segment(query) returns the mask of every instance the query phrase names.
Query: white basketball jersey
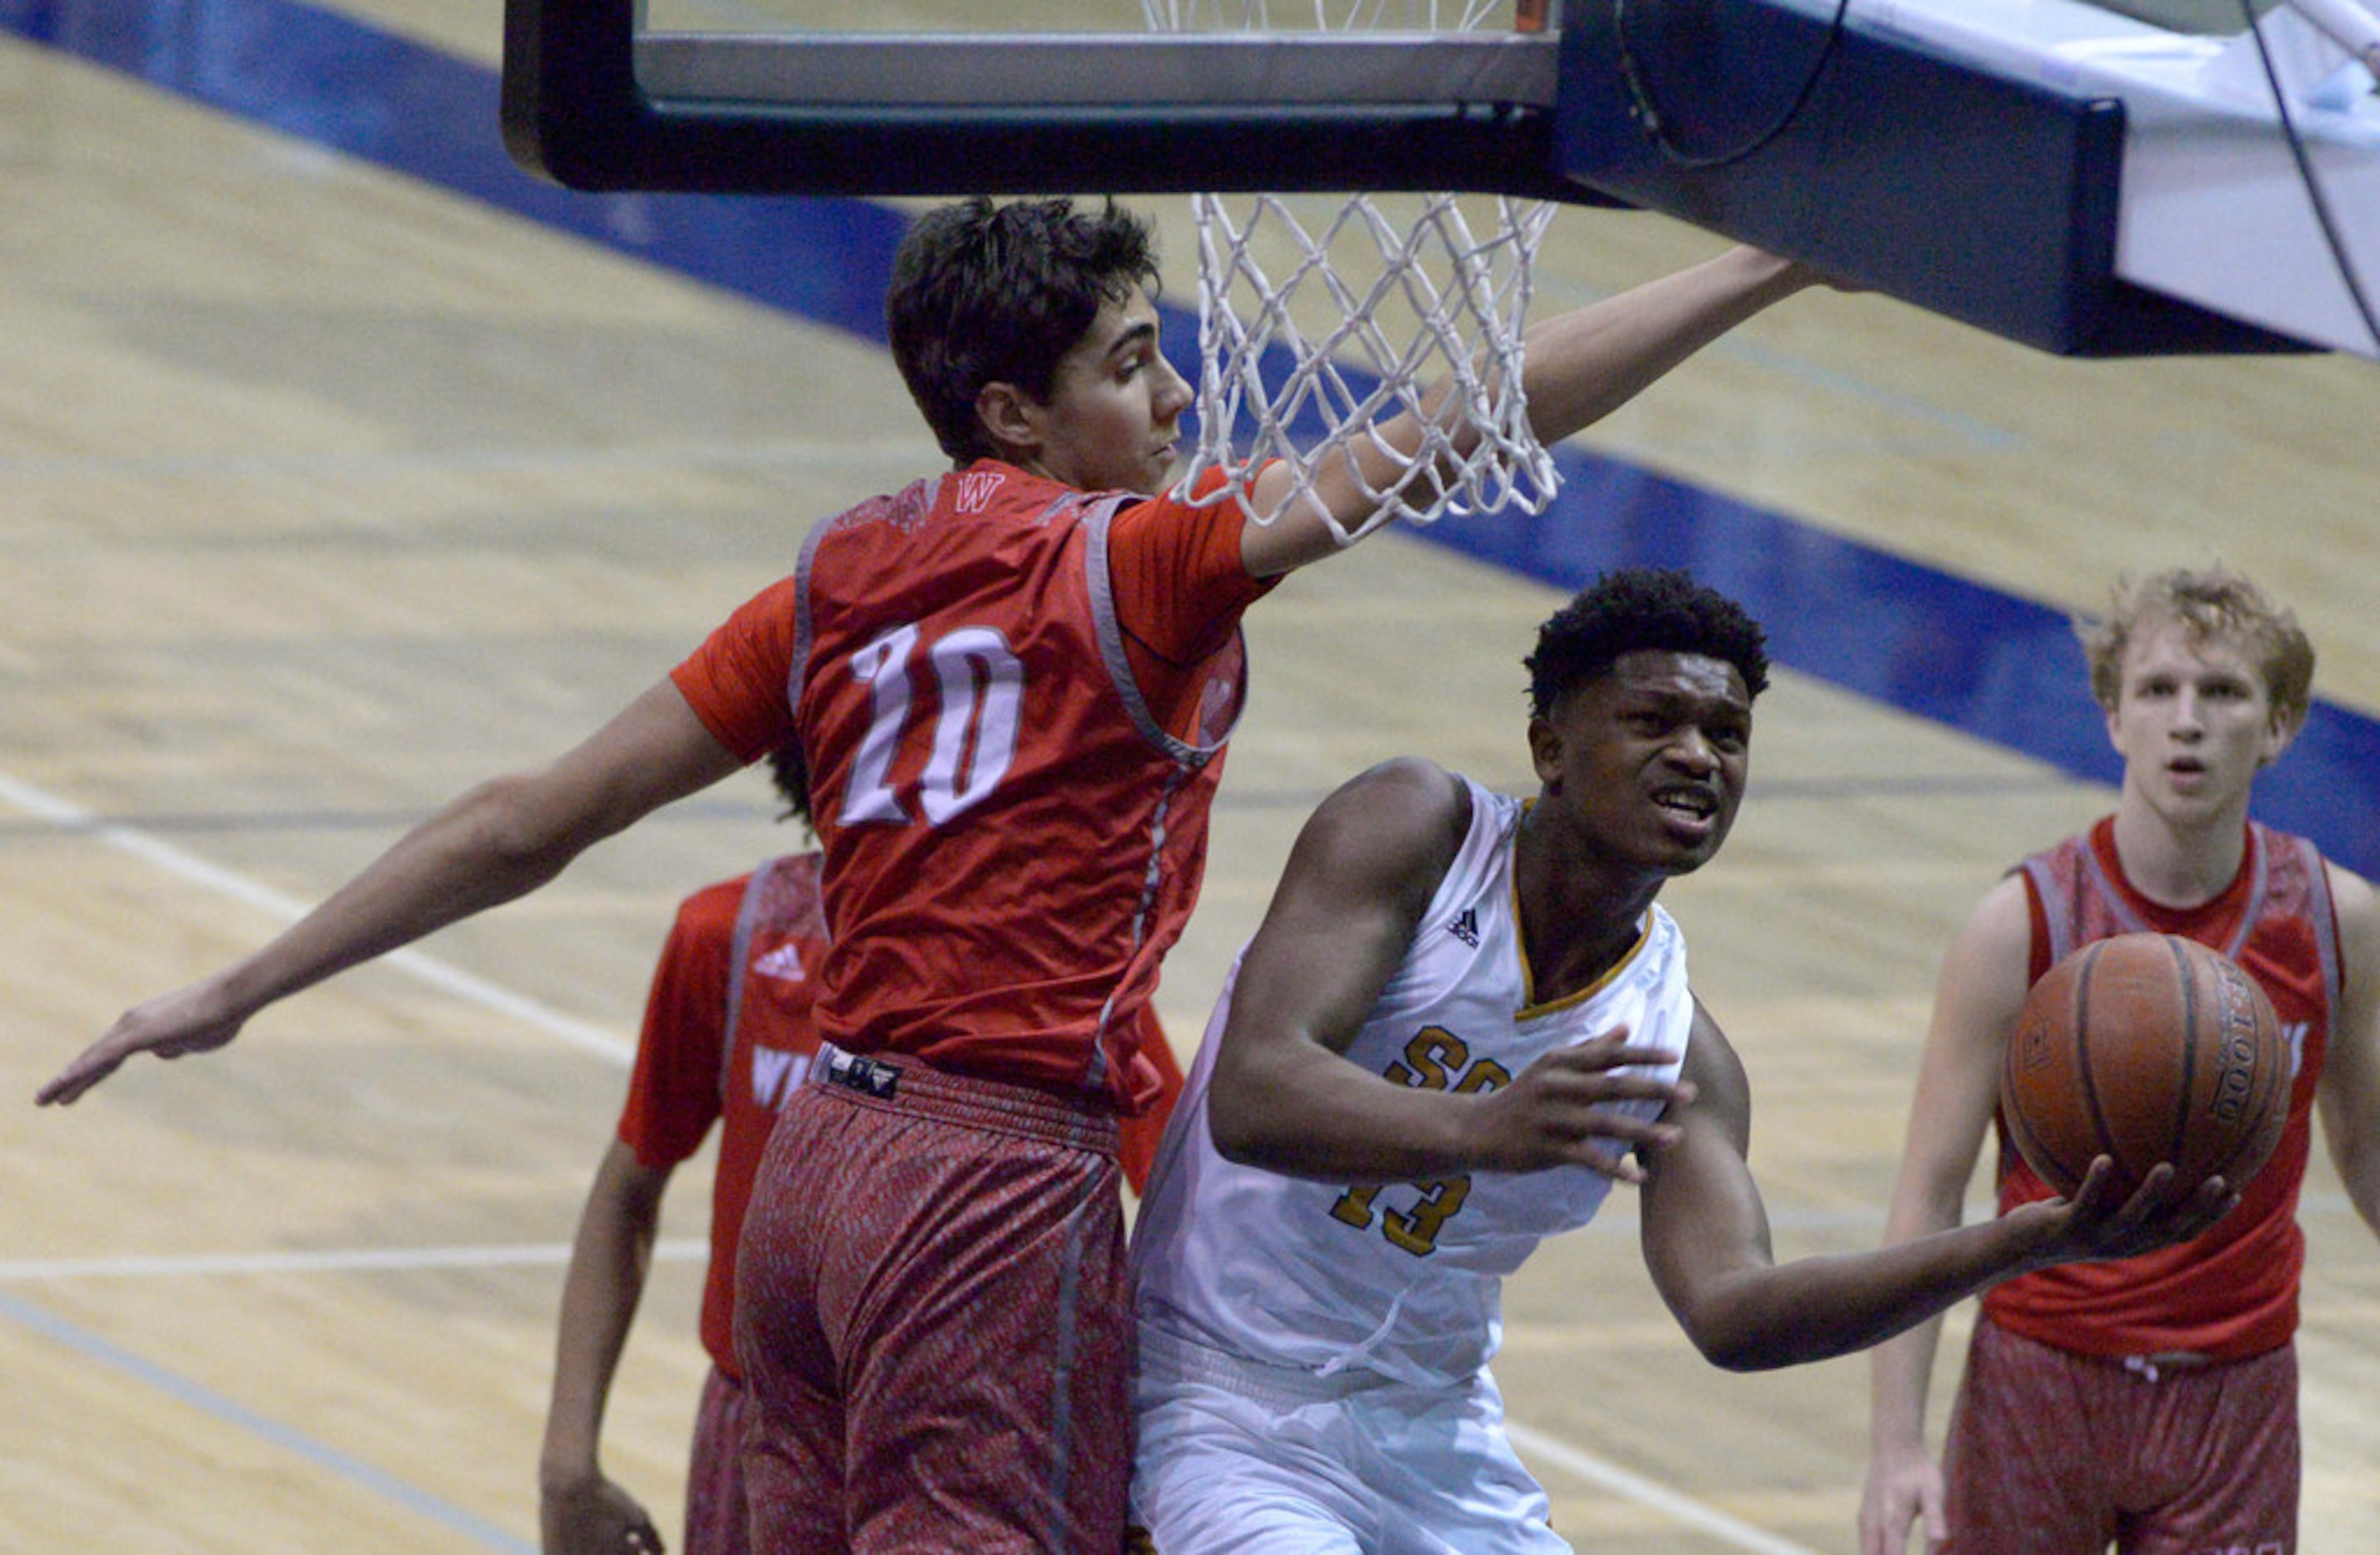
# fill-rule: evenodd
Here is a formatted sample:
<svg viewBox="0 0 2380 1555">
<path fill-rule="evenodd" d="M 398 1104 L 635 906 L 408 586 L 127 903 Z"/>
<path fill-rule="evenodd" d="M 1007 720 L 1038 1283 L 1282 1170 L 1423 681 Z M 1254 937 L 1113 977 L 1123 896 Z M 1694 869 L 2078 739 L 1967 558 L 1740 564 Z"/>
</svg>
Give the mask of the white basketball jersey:
<svg viewBox="0 0 2380 1555">
<path fill-rule="evenodd" d="M 1236 986 L 1236 962 L 1167 1133 L 1136 1225 L 1135 1264 L 1140 1322 L 1255 1362 L 1329 1373 L 1356 1367 L 1427 1387 L 1464 1381 L 1483 1367 L 1500 1343 L 1500 1282 L 1548 1234 L 1586 1224 L 1609 1191 L 1610 1179 L 1584 1168 L 1458 1174 L 1432 1182 L 1349 1186 L 1231 1164 L 1215 1150 L 1206 1115 L 1212 1063 Z M 1524 802 L 1472 784 L 1473 824 L 1398 967 L 1345 1058 L 1407 1087 L 1473 1091 L 1503 1086 L 1542 1054 L 1627 1026 L 1633 1042 L 1683 1055 L 1694 1015 L 1682 934 L 1664 909 L 1650 908 L 1638 944 L 1594 987 L 1550 1004 L 1535 1005 L 1517 922 L 1512 859 Z M 1657 1102 L 1614 1103 L 1650 1117 Z"/>
</svg>

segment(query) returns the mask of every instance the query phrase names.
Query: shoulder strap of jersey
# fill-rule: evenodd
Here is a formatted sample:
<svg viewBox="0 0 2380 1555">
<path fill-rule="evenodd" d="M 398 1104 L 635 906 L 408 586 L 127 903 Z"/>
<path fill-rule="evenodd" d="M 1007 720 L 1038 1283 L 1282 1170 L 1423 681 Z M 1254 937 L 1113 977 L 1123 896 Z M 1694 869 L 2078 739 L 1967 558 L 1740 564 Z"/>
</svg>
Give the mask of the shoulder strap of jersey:
<svg viewBox="0 0 2380 1555">
<path fill-rule="evenodd" d="M 733 1058 L 752 942 L 768 898 L 768 885 L 783 860 L 771 858 L 751 872 L 742 895 L 731 942 L 720 1071 L 722 1103 L 726 1099 L 733 1076 Z"/>
<path fill-rule="evenodd" d="M 1126 650 L 1126 638 L 1115 597 L 1109 556 L 1112 520 L 1123 507 L 1138 500 L 1130 493 L 1111 493 L 1087 500 L 1080 519 L 1085 535 L 1085 580 L 1104 668 L 1141 735 L 1174 760 L 1192 769 L 1203 764 L 1220 751 L 1231 730 L 1225 728 L 1211 744 L 1202 747 L 1182 740 L 1162 726 L 1149 706 L 1135 674 Z M 1245 667 L 1243 660 L 1234 708 L 1245 706 Z M 1235 727 L 1239 714 L 1235 710 L 1231 722 Z"/>
<path fill-rule="evenodd" d="M 2344 971 L 2340 957 L 2334 901 L 2324 859 L 2314 843 L 2301 836 L 2276 832 L 2253 822 L 2260 854 L 2272 854 L 2284 845 L 2289 849 L 2305 878 L 2305 911 L 2312 923 L 2322 971 L 2326 1008 L 2336 1010 L 2342 990 Z"/>
</svg>

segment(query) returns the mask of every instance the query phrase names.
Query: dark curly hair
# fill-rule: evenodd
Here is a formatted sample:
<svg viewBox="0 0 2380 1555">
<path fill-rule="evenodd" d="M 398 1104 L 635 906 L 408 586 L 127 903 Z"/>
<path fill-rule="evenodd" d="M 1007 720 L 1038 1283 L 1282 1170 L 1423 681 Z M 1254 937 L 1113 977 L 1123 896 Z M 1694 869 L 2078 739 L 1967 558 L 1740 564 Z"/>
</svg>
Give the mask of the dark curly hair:
<svg viewBox="0 0 2380 1555">
<path fill-rule="evenodd" d="M 912 225 L 896 252 L 885 305 L 891 349 L 910 393 L 944 452 L 961 463 L 998 453 L 978 419 L 977 401 L 986 384 L 1006 382 L 1038 402 L 1048 402 L 1059 360 L 1087 335 L 1104 303 L 1125 299 L 1135 286 L 1154 287 L 1158 274 L 1151 225 L 1110 201 L 1097 213 L 1079 211 L 1064 197 L 1000 204 L 980 196 L 927 212 Z"/>
<path fill-rule="evenodd" d="M 1642 649 L 1706 655 L 1735 665 L 1755 699 L 1767 687 L 1768 664 L 1763 628 L 1733 600 L 1702 585 L 1682 570 L 1635 568 L 1606 573 L 1543 624 L 1535 650 L 1524 662 L 1530 674 L 1531 715 L 1548 717 L 1562 695 L 1607 674 L 1618 658 Z"/>
</svg>

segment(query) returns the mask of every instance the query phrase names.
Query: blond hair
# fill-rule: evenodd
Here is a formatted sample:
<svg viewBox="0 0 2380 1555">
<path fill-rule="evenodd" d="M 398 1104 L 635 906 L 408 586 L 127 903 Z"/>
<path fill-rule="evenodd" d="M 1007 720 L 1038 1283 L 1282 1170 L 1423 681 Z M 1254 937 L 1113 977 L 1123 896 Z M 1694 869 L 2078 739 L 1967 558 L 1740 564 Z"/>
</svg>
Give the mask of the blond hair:
<svg viewBox="0 0 2380 1555">
<path fill-rule="evenodd" d="M 2074 627 L 2086 653 L 2094 696 L 2103 708 L 2112 712 L 2118 704 L 2125 653 L 2131 642 L 2148 626 L 2169 623 L 2180 626 L 2193 643 L 2233 642 L 2248 649 L 2259 663 L 2268 699 L 2285 728 L 2298 728 L 2309 712 L 2315 653 L 2291 610 L 2272 600 L 2250 578 L 2218 564 L 2204 568 L 2170 568 L 2138 579 L 2121 576 L 2112 588 L 2109 614 L 2100 619 L 2079 619 Z"/>
</svg>

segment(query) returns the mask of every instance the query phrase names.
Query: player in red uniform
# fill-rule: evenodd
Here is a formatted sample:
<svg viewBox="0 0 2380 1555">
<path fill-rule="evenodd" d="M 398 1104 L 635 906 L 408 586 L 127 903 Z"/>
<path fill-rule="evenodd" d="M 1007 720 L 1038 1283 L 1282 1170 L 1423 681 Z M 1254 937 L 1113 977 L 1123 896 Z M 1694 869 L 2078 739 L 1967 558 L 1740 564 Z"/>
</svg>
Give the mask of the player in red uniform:
<svg viewBox="0 0 2380 1555">
<path fill-rule="evenodd" d="M 1987 1124 L 1997 1127 L 2002 1209 L 2051 1195 L 2008 1142 L 1995 1112 L 2004 1045 L 2030 984 L 2077 945 L 2144 929 L 2186 936 L 2223 951 L 2258 978 L 2289 1035 L 2298 1068 L 2283 1142 L 2229 1216 L 2195 1241 L 2131 1260 L 2049 1270 L 2001 1285 L 1984 1300 L 1940 1470 L 1926 1452 L 1923 1415 L 1939 1320 L 1882 1347 L 1874 1357 L 1873 1460 L 1861 1520 L 1864 1555 L 1899 1555 L 1914 1517 L 1939 1549 L 1983 1554 L 2099 1555 L 2112 1543 L 2130 1555 L 2295 1550 L 2300 1481 L 2294 1335 L 2304 1239 L 2294 1216 L 2318 1103 L 2332 1156 L 2361 1217 L 2380 1233 L 2380 909 L 2370 883 L 2322 858 L 2312 844 L 2247 820 L 2253 776 L 2281 754 L 2307 715 L 2314 655 L 2293 618 L 2236 573 L 2170 570 L 2118 590 L 2111 617 L 2083 630 L 2095 694 L 2126 771 L 2116 813 L 2016 869 L 1985 897 L 1945 958 L 1887 1237 L 1897 1242 L 1955 1224 Z"/>
<path fill-rule="evenodd" d="M 69 1102 L 135 1052 L 176 1056 L 225 1045 L 258 1010 L 323 978 L 542 884 L 586 846 L 796 736 L 809 759 L 832 942 L 819 977 L 822 1059 L 781 1115 L 750 1209 L 739 1268 L 738 1346 L 762 1421 L 750 1464 L 758 1537 L 765 1549 L 1111 1550 L 1121 1537 L 1129 1452 L 1128 1328 L 1115 1123 L 1156 1094 L 1137 1018 L 1196 894 L 1219 758 L 1244 693 L 1239 614 L 1285 573 L 1342 550 L 1439 395 L 1354 440 L 1362 470 L 1325 468 L 1308 495 L 1269 525 L 1245 524 L 1234 503 L 1197 508 L 1164 492 L 1190 390 L 1160 353 L 1148 226 L 1117 209 L 973 200 L 921 216 L 898 255 L 887 310 L 895 358 L 954 469 L 828 521 L 806 547 L 800 574 L 747 605 L 679 669 L 558 761 L 467 793 L 253 957 L 129 1012 L 42 1091 L 44 1102 Z M 1725 330 L 1818 277 L 1756 250 L 1740 249 L 1528 330 L 1524 391 L 1540 441 L 1564 437 L 1621 404 Z M 1273 510 L 1293 477 L 1275 465 L 1252 480 L 1257 510 Z"/>
<path fill-rule="evenodd" d="M 713 1183 L 710 1258 L 699 1319 L 702 1342 L 713 1363 L 698 1408 L 687 1486 L 685 1555 L 735 1555 L 749 1547 L 739 1461 L 744 1390 L 732 1348 L 733 1261 L 753 1176 L 778 1104 L 803 1081 L 818 1045 L 810 1010 L 826 941 L 815 852 L 772 858 L 747 876 L 708 886 L 682 903 L 654 976 L 625 1111 L 589 1193 L 564 1287 L 553 1390 L 540 1467 L 542 1540 L 547 1555 L 604 1555 L 663 1548 L 657 1529 L 638 1499 L 602 1474 L 596 1451 L 612 1379 L 641 1295 L 664 1192 L 675 1168 L 693 1155 L 716 1122 L 722 1131 Z M 772 774 L 793 817 L 809 817 L 797 754 L 788 747 L 771 754 Z"/>
<path fill-rule="evenodd" d="M 741 1462 L 746 1391 L 731 1342 L 735 1258 L 754 1176 L 779 1104 L 803 1083 L 819 1045 L 811 1012 L 826 937 L 815 851 L 771 858 L 748 875 L 708 886 L 683 901 L 655 972 L 624 1113 L 588 1195 L 564 1289 L 553 1391 L 540 1461 L 541 1534 L 545 1555 L 602 1555 L 665 1548 L 656 1526 L 638 1499 L 602 1473 L 597 1449 L 612 1381 L 641 1294 L 671 1174 L 721 1125 L 699 1333 L 713 1364 L 701 1395 L 689 1464 L 683 1555 L 740 1555 L 751 1547 Z M 1122 1170 L 1136 1194 L 1143 1186 L 1183 1076 L 1160 1031 L 1145 1049 L 1159 1065 L 1162 1084 L 1158 1105 L 1123 1124 Z M 771 753 L 770 765 L 788 818 L 810 819 L 799 752 L 790 746 Z"/>
</svg>

